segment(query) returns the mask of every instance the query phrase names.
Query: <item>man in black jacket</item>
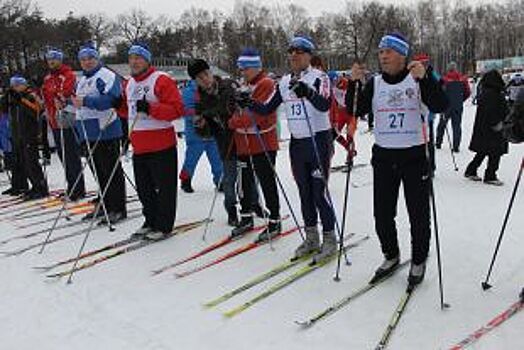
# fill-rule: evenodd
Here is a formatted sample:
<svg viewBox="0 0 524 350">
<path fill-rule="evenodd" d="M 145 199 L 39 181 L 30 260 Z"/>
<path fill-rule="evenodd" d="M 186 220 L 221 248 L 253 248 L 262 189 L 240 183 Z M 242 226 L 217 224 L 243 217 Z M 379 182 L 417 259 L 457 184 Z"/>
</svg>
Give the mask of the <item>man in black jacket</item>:
<svg viewBox="0 0 524 350">
<path fill-rule="evenodd" d="M 39 161 L 38 152 L 38 119 L 40 108 L 36 97 L 31 91 L 25 78 L 16 74 L 10 80 L 10 88 L 0 103 L 3 110 L 9 114 L 14 157 L 12 184 L 13 189 L 19 189 L 27 188 L 27 177 L 30 181 L 32 186 L 30 190 L 24 193 L 24 200 L 30 200 L 39 199 L 48 196 L 48 187 Z"/>
<path fill-rule="evenodd" d="M 380 241 L 385 260 L 375 273 L 374 279 L 380 279 L 392 273 L 399 265 L 400 257 L 395 220 L 400 185 L 402 182 L 411 226 L 412 250 L 412 260 L 408 281 L 410 285 L 419 284 L 424 279 L 426 259 L 428 255 L 430 238 L 430 193 L 429 189 L 430 173 L 426 154 L 427 140 L 426 119 L 429 111 L 436 113 L 442 113 L 447 107 L 447 98 L 439 83 L 421 62 L 413 61 L 408 64 L 409 45 L 406 39 L 399 33 L 384 35 L 379 44 L 379 60 L 382 73 L 370 79 L 358 93 L 357 108 L 357 115 L 362 116 L 373 111 L 375 143 L 372 154 L 372 162 L 374 174 L 374 206 L 375 228 Z M 356 81 L 362 79 L 364 73 L 362 67 L 356 63 L 352 70 L 353 83 L 349 85 L 346 97 L 346 106 L 351 112 Z"/>
<path fill-rule="evenodd" d="M 235 101 L 235 94 L 240 85 L 234 80 L 219 77 L 212 74 L 210 67 L 205 60 L 197 59 L 191 62 L 188 66 L 188 75 L 197 82 L 198 88 L 198 94 L 195 109 L 195 114 L 202 117 L 196 119 L 194 123 L 196 130 L 200 129 L 199 133 L 210 133 L 216 141 L 219 149 L 220 156 L 223 162 L 223 172 L 221 184 L 225 197 L 224 204 L 228 217 L 228 224 L 232 226 L 239 226 L 247 223 L 247 217 L 245 223 L 239 222 L 237 210 L 237 195 L 235 187 L 237 179 L 237 163 L 235 146 L 233 136 L 233 130 L 229 129 L 228 122 L 238 107 Z M 254 196 L 256 203 L 257 215 L 261 216 L 261 210 L 258 204 L 258 197 L 255 192 Z"/>
</svg>

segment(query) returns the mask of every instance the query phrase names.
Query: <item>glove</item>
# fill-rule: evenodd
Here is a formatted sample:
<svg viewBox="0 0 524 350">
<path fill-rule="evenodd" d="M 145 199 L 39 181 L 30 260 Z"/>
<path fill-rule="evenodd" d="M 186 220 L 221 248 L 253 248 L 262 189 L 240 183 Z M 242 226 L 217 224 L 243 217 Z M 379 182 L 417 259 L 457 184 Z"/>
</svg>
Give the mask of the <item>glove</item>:
<svg viewBox="0 0 524 350">
<path fill-rule="evenodd" d="M 228 125 L 230 129 L 244 129 L 249 128 L 252 124 L 250 119 L 248 116 L 236 115 L 235 116 L 230 119 L 229 118 Z"/>
<path fill-rule="evenodd" d="M 149 103 L 146 99 L 146 96 L 144 95 L 143 99 L 136 102 L 136 108 L 137 112 L 142 112 L 146 114 L 150 114 L 149 113 L 150 106 Z"/>
<path fill-rule="evenodd" d="M 298 98 L 309 98 L 313 95 L 313 90 L 305 83 L 301 81 L 297 81 L 299 82 L 294 82 L 290 83 L 290 89 L 293 90 Z"/>
<path fill-rule="evenodd" d="M 240 108 L 250 108 L 253 106 L 254 102 L 254 101 L 250 96 L 246 96 L 241 99 L 238 100 L 237 103 Z"/>
</svg>

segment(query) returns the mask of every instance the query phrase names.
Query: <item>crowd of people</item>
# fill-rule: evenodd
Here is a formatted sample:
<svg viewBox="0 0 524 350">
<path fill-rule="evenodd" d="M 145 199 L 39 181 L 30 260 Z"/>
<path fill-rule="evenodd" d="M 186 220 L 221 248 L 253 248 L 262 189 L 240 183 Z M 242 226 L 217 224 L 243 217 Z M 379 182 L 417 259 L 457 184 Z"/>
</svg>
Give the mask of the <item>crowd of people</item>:
<svg viewBox="0 0 524 350">
<path fill-rule="evenodd" d="M 283 110 L 290 134 L 289 159 L 298 191 L 305 235 L 302 243 L 295 250 L 294 259 L 312 254 L 317 261 L 336 254 L 341 233 L 329 188 L 330 164 L 336 142 L 342 146 L 349 164 L 355 154 L 354 136 L 358 118 L 366 118 L 376 140 L 372 150 L 374 214 L 375 227 L 384 257 L 373 278 L 380 279 L 392 273 L 399 266 L 400 258 L 395 221 L 399 191 L 402 184 L 411 227 L 412 255 L 409 283 L 415 285 L 424 279 L 431 235 L 430 214 L 431 181 L 436 167 L 434 148 L 440 149 L 450 119 L 453 132 L 452 151 L 460 152 L 463 103 L 472 94 L 467 79 L 452 62 L 441 78 L 433 68 L 428 55 L 421 53 L 412 57 L 409 41 L 397 32 L 383 36 L 378 45 L 379 73 L 370 75 L 363 63 L 356 60 L 349 75 L 328 71 L 316 53 L 315 41 L 305 35 L 297 35 L 288 43 L 289 72 L 277 82 L 263 69 L 262 57 L 256 49 L 246 47 L 236 59 L 241 78 L 236 80 L 213 75 L 208 63 L 202 59 L 192 60 L 186 69 L 191 80 L 181 92 L 173 78 L 152 66 L 152 54 L 145 43 L 135 43 L 128 50 L 130 77 L 125 78 L 104 66 L 96 49 L 89 43 L 79 49 L 77 58 L 83 71 L 78 79 L 57 48 L 46 53 L 49 71 L 41 87 L 32 87 L 22 75 L 13 75 L 1 101 L 3 134 L 1 145 L 11 173 L 11 187 L 2 194 L 21 195 L 28 200 L 46 198 L 49 192 L 44 170 L 39 159 L 39 144 L 46 135 L 39 120 L 44 115 L 51 130 L 65 178 L 64 200 L 77 201 L 86 197 L 84 169 L 89 168 L 97 184 L 97 209 L 84 218 L 114 225 L 126 218 L 126 180 L 121 161 L 130 142 L 133 155 L 134 184 L 143 209 L 144 222 L 132 236 L 136 239 L 162 240 L 170 234 L 176 218 L 178 181 L 185 192 L 193 193 L 192 180 L 198 160 L 204 152 L 209 160 L 216 193 L 223 192 L 225 209 L 233 238 L 241 237 L 254 228 L 254 216 L 264 218 L 267 224 L 256 240 L 269 241 L 282 231 L 280 191 L 284 191 L 275 167 L 279 146 L 277 109 Z M 522 106 L 516 84 L 512 83 L 512 114 L 504 94 L 506 87 L 499 72 L 492 70 L 483 75 L 476 99 L 478 105 L 470 148 L 476 154 L 464 173 L 467 178 L 493 185 L 503 185 L 496 175 L 500 159 L 508 150 L 506 133 L 509 129 L 514 141 L 522 138 Z M 172 121 L 184 117 L 185 158 L 180 173 L 178 169 L 177 134 Z M 485 157 L 489 163 L 482 179 L 476 173 Z M 435 134 L 433 125 L 437 113 L 441 116 Z M 508 127 L 507 115 L 512 115 L 516 121 Z"/>
</svg>

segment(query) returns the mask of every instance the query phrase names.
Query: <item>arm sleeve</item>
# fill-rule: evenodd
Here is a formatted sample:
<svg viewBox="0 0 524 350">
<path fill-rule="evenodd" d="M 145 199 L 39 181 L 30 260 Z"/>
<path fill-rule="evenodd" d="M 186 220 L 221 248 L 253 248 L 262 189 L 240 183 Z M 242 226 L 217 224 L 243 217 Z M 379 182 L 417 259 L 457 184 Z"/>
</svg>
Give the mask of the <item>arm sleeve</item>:
<svg viewBox="0 0 524 350">
<path fill-rule="evenodd" d="M 96 80 L 96 87 L 100 94 L 99 96 L 86 96 L 83 103 L 87 108 L 98 110 L 107 110 L 112 108 L 116 100 L 120 97 L 121 93 L 121 83 L 119 78 L 115 74 L 113 78 L 106 82 L 100 78 Z"/>
<path fill-rule="evenodd" d="M 443 113 L 447 108 L 449 103 L 446 95 L 442 87 L 432 74 L 427 74 L 423 79 L 419 80 L 422 102 L 428 107 L 431 112 L 436 113 Z"/>
<path fill-rule="evenodd" d="M 314 85 L 313 93 L 307 98 L 316 109 L 322 112 L 328 111 L 331 105 L 331 100 L 329 84 L 330 83 L 326 75 L 325 77 L 316 79 Z"/>
<path fill-rule="evenodd" d="M 274 93 L 267 103 L 263 104 L 264 103 L 254 102 L 253 106 L 250 109 L 254 112 L 260 115 L 267 115 L 272 113 L 282 104 L 283 100 L 280 91 L 280 90 L 277 85 Z"/>
<path fill-rule="evenodd" d="M 356 83 L 352 81 L 349 82 L 348 87 L 346 94 L 345 101 L 346 105 L 346 109 L 349 114 L 353 114 L 353 101 L 355 93 L 355 89 L 358 89 L 357 96 L 357 111 L 356 116 L 361 117 L 372 112 L 372 101 L 374 90 L 374 79 L 372 76 L 366 83 L 363 88 L 358 83 L 358 88 Z"/>
<path fill-rule="evenodd" d="M 174 80 L 169 77 L 164 75 L 159 77 L 156 82 L 154 89 L 155 94 L 159 101 L 155 103 L 150 103 L 150 115 L 154 118 L 159 120 L 172 121 L 184 115 L 184 107 L 180 93 Z"/>
<path fill-rule="evenodd" d="M 76 76 L 74 72 L 70 71 L 69 73 L 65 75 L 65 79 L 62 88 L 63 88 L 62 92 L 61 92 L 64 98 L 67 99 L 71 97 L 75 92 L 76 84 Z"/>
</svg>

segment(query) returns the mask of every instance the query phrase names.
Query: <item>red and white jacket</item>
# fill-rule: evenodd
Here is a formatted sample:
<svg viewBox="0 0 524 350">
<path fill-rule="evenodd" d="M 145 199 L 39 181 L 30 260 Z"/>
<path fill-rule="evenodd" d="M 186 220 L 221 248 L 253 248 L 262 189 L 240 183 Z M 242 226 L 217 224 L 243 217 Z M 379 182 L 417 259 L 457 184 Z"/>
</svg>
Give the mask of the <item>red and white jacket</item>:
<svg viewBox="0 0 524 350">
<path fill-rule="evenodd" d="M 129 129 L 132 130 L 130 138 L 134 154 L 143 154 L 161 151 L 175 146 L 177 142 L 175 129 L 172 121 L 184 115 L 184 108 L 181 96 L 175 81 L 166 73 L 157 71 L 153 66 L 141 75 L 132 77 L 127 81 L 123 90 L 124 98 L 125 103 L 121 104 L 124 111 L 120 111 L 120 115 L 127 116 L 129 120 Z M 149 105 L 149 114 L 137 112 L 136 107 L 137 101 L 141 100 L 145 97 Z"/>
<path fill-rule="evenodd" d="M 51 72 L 45 76 L 41 91 L 44 102 L 46 112 L 49 125 L 54 129 L 58 129 L 58 125 L 56 121 L 57 110 L 56 106 L 57 102 L 65 106 L 67 102 L 74 93 L 75 92 L 76 76 L 73 70 L 68 65 L 63 64 L 56 70 Z M 71 108 L 71 112 L 75 112 L 71 105 L 67 108 Z"/>
<path fill-rule="evenodd" d="M 266 116 L 261 116 L 254 113 L 250 116 L 248 111 L 238 112 L 228 121 L 229 128 L 235 130 L 234 137 L 236 147 L 237 155 L 256 155 L 264 152 L 264 148 L 268 151 L 275 151 L 279 149 L 277 133 L 277 116 L 276 111 Z M 254 101 L 261 103 L 267 103 L 275 91 L 275 82 L 262 71 L 253 80 L 249 82 L 249 86 L 252 92 L 251 96 Z M 257 127 L 265 146 L 262 145 L 257 135 Z M 254 120 L 256 124 L 256 129 L 253 123 Z"/>
</svg>

